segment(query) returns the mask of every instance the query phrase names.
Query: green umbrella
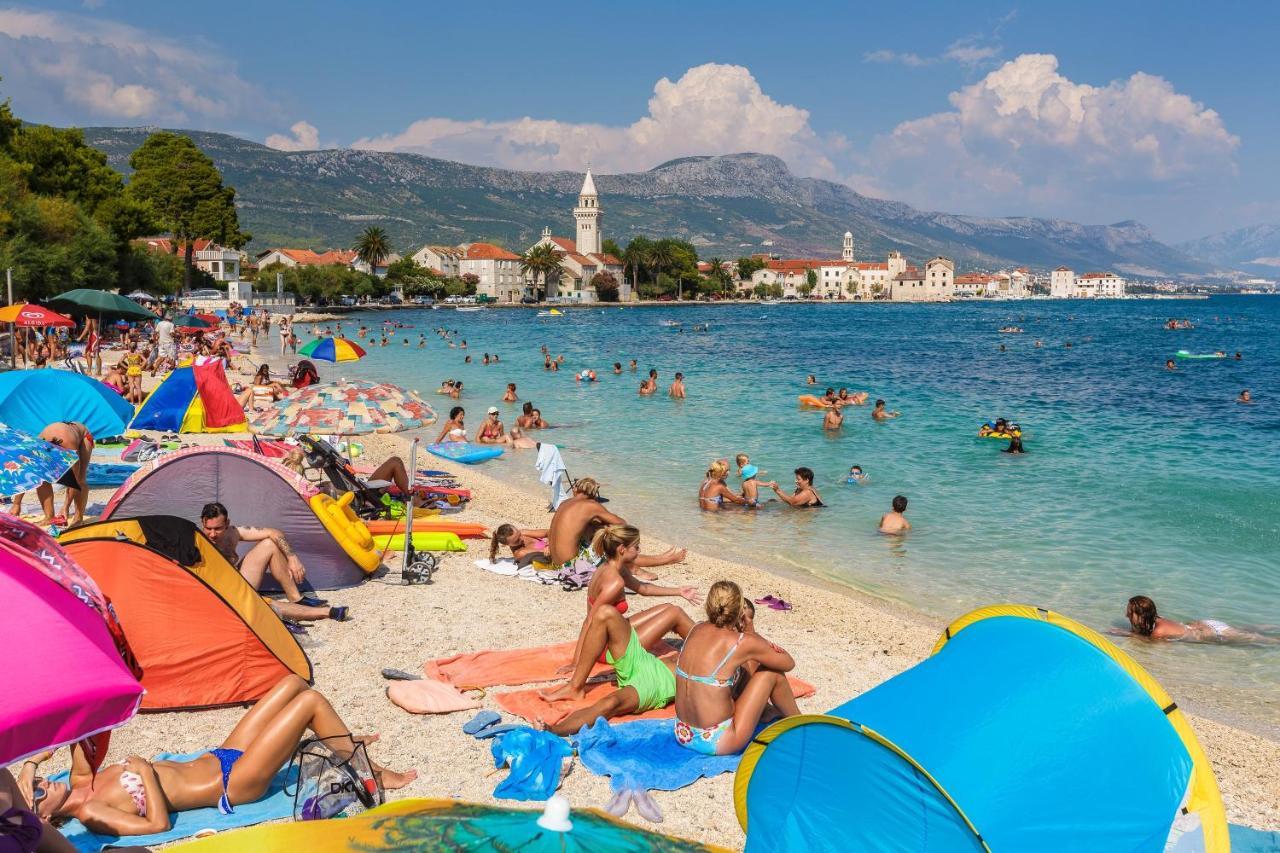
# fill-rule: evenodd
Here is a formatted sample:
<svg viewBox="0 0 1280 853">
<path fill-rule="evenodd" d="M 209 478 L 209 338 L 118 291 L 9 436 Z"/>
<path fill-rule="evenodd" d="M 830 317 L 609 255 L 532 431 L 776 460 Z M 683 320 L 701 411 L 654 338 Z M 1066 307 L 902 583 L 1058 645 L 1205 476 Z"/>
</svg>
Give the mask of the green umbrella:
<svg viewBox="0 0 1280 853">
<path fill-rule="evenodd" d="M 173 323 L 176 328 L 201 329 L 208 329 L 212 327 L 208 322 L 193 315 L 188 315 L 184 314 L 174 318 Z"/>
<path fill-rule="evenodd" d="M 102 290 L 83 288 L 62 293 L 47 302 L 51 305 L 66 313 L 78 316 L 97 315 L 100 319 L 155 320 L 156 315 L 142 307 L 132 300 L 114 293 Z"/>
</svg>

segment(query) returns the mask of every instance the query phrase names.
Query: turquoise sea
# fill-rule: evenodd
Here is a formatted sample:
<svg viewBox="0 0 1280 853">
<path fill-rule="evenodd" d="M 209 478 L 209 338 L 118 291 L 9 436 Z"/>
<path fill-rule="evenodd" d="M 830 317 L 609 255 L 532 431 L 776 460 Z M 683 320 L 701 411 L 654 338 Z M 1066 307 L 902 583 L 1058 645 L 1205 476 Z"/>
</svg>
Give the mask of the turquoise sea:
<svg viewBox="0 0 1280 853">
<path fill-rule="evenodd" d="M 531 310 L 410 310 L 351 316 L 343 333 L 388 319 L 411 325 L 359 363 L 322 367 L 322 374 L 388 379 L 424 392 L 444 416 L 449 400 L 431 394 L 444 378 L 462 379 L 470 429 L 497 403 L 509 427 L 519 405 L 498 403 L 509 380 L 558 427 L 540 436 L 563 446 L 570 473 L 602 479 L 617 511 L 663 538 L 717 555 L 851 585 L 947 619 L 982 604 L 1012 600 L 1053 608 L 1102 630 L 1122 626 L 1125 601 L 1136 592 L 1151 595 L 1164 615 L 1187 621 L 1211 616 L 1241 626 L 1280 625 L 1280 298 L 1231 296 L 1203 300 L 1051 301 L 934 305 L 730 305 L 577 309 L 544 319 Z M 1275 734 L 1280 730 L 1280 648 L 1145 643 L 1124 639 L 1120 643 L 1153 671 L 1183 704 Z M 740 452 L 785 485 L 798 465 L 814 468 L 827 509 L 699 512 L 695 496 L 708 462 Z M 867 391 L 904 415 L 885 424 L 871 421 L 869 408 L 849 407 L 840 433 L 823 433 L 820 414 L 796 405 L 811 372 L 825 386 Z M 1001 454 L 1006 442 L 975 438 L 979 423 L 1001 415 L 1023 425 L 1026 456 Z M 907 495 L 913 530 L 904 540 L 879 535 L 875 524 L 895 494 Z M 533 484 L 532 453 L 509 453 L 484 469 L 506 479 Z M 1243 360 L 1181 361 L 1173 372 L 1163 365 L 1178 350 L 1242 352 Z M 638 397 L 639 379 L 651 366 L 660 372 L 660 395 Z M 677 369 L 686 376 L 688 400 L 671 401 L 664 390 Z M 468 349 L 450 349 L 431 329 L 456 328 Z M 567 361 L 557 374 L 543 371 L 542 344 Z M 856 462 L 871 475 L 866 486 L 845 485 L 845 472 Z M 1194 331 L 1165 331 L 1168 317 L 1190 318 Z M 663 323 L 711 324 L 706 333 L 682 332 Z M 596 369 L 598 383 L 576 384 L 574 370 Z M 1257 399 L 1251 407 L 1234 402 L 1244 387 Z M 484 352 L 501 354 L 497 365 L 479 364 Z M 998 334 L 1010 322 L 1026 333 Z"/>
</svg>

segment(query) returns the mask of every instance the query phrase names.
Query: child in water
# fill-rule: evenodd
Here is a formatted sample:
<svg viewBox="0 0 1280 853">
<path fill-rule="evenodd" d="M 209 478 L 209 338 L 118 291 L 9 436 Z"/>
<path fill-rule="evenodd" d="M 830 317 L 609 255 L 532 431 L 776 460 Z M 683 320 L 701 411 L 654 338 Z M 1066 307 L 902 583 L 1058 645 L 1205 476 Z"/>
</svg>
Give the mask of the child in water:
<svg viewBox="0 0 1280 853">
<path fill-rule="evenodd" d="M 742 495 L 748 508 L 758 507 L 760 503 L 758 495 L 759 484 L 756 478 L 759 472 L 757 466 L 746 464 L 740 468 L 740 475 L 742 479 Z M 746 459 L 744 455 L 740 454 L 738 458 Z"/>
<path fill-rule="evenodd" d="M 856 464 L 851 466 L 846 480 L 847 484 L 854 485 L 864 485 L 869 479 L 868 475 L 864 472 L 861 466 Z"/>
</svg>

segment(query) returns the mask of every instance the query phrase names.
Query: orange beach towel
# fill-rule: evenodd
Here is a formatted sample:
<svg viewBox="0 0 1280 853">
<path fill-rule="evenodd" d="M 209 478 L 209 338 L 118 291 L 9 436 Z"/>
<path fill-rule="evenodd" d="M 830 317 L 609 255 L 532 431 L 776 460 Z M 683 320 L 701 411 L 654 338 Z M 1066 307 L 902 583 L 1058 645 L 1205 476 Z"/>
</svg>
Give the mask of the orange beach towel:
<svg viewBox="0 0 1280 853">
<path fill-rule="evenodd" d="M 506 650 L 486 650 L 462 654 L 427 662 L 422 669 L 427 677 L 449 682 L 461 690 L 506 685 L 515 686 L 568 679 L 568 673 L 557 671 L 572 662 L 575 642 L 568 642 L 537 647 Z M 592 670 L 592 676 L 612 671 L 612 667 L 598 663 Z M 667 646 L 668 651 L 675 652 L 674 648 Z"/>
</svg>

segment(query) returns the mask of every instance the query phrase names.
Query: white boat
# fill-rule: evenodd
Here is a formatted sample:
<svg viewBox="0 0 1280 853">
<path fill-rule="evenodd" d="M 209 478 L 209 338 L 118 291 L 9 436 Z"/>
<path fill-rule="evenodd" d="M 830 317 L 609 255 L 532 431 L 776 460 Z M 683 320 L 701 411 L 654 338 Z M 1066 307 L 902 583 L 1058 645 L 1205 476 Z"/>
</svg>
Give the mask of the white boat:
<svg viewBox="0 0 1280 853">
<path fill-rule="evenodd" d="M 659 322 L 661 326 L 673 328 L 681 326 L 681 323 L 676 321 L 670 320 L 663 320 Z"/>
<path fill-rule="evenodd" d="M 456 310 L 460 312 L 478 312 L 486 309 L 482 306 L 459 306 Z"/>
<path fill-rule="evenodd" d="M 550 317 L 563 316 L 564 312 L 557 309 L 538 311 L 536 316 L 541 317 Z"/>
<path fill-rule="evenodd" d="M 761 302 L 761 304 L 766 305 L 777 305 L 781 304 L 781 300 L 766 300 Z"/>
</svg>

